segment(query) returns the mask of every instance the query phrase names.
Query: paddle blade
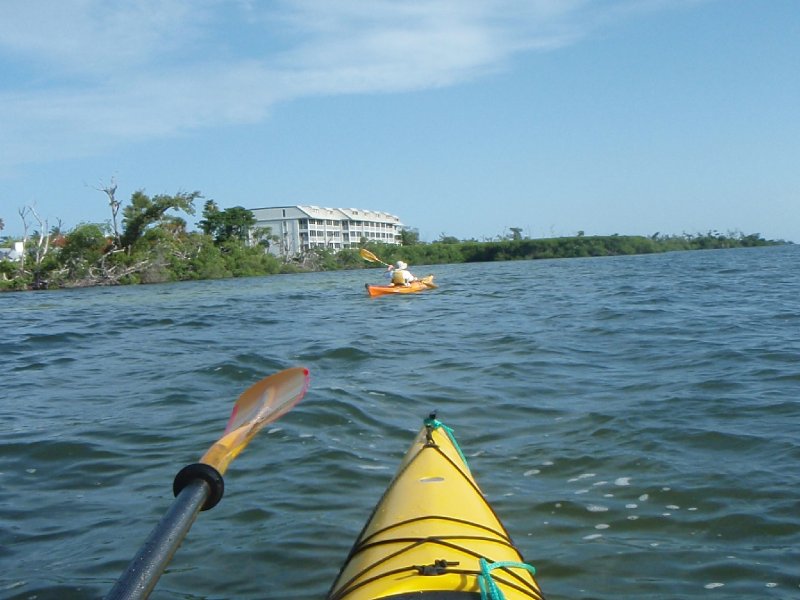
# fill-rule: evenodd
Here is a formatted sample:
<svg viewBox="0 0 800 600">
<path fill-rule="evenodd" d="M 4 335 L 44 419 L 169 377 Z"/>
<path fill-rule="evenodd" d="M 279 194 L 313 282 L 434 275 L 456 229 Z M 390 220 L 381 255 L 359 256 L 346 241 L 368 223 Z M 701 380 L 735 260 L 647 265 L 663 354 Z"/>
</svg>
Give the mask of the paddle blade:
<svg viewBox="0 0 800 600">
<path fill-rule="evenodd" d="M 250 441 L 265 425 L 278 419 L 298 403 L 307 390 L 310 378 L 308 369 L 301 367 L 295 367 L 280 372 L 263 379 L 252 386 L 243 393 L 236 402 L 225 430 L 225 435 L 207 451 L 200 461 L 213 467 L 222 475 L 232 461 L 245 448 Z"/>
<path fill-rule="evenodd" d="M 373 262 L 382 262 L 377 256 L 365 248 L 361 248 L 359 253 L 361 257 L 368 261 Z"/>
<path fill-rule="evenodd" d="M 436 289 L 438 286 L 433 282 L 434 276 L 435 275 L 429 275 L 420 279 L 420 282 L 428 288 L 431 289 Z"/>
</svg>

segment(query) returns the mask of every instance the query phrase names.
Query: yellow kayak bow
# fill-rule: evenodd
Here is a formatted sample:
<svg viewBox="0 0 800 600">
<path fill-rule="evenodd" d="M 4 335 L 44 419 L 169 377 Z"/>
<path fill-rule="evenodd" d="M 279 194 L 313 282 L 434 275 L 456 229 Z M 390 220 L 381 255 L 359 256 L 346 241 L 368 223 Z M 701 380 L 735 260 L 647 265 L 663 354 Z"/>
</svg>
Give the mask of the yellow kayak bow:
<svg viewBox="0 0 800 600">
<path fill-rule="evenodd" d="M 398 471 L 360 534 L 328 595 L 328 600 L 471 600 L 483 598 L 494 600 L 541 600 L 543 596 L 533 575 L 534 569 L 525 563 L 506 530 L 478 487 L 451 431 L 432 416 L 426 422 L 402 462 Z"/>
</svg>

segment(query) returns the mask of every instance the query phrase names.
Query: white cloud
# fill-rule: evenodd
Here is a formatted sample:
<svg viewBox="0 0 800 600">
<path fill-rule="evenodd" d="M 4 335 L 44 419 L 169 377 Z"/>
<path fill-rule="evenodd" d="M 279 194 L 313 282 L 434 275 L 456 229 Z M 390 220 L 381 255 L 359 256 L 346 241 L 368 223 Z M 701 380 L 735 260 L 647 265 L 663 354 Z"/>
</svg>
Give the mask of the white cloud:
<svg viewBox="0 0 800 600">
<path fill-rule="evenodd" d="M 57 78 L 107 75 L 133 68 L 144 67 L 188 46 L 202 33 L 201 28 L 206 14 L 200 2 L 144 0 L 136 2 L 105 2 L 98 0 L 67 0 L 61 3 L 44 0 L 6 0 L 0 4 L 0 49 L 14 60 Z"/>
<path fill-rule="evenodd" d="M 554 48 L 575 42 L 603 20 L 633 10 L 653 10 L 693 0 L 649 0 L 606 2 L 600 7 L 586 0 L 342 0 L 335 2 L 300 0 L 266 3 L 225 0 L 149 0 L 109 3 L 102 0 L 6 0 L 0 4 L 0 60 L 10 75 L 0 86 L 0 135 L 5 141 L 0 167 L 91 152 L 105 145 L 173 135 L 187 129 L 263 120 L 275 103 L 310 95 L 405 91 L 453 85 L 501 68 L 518 52 Z"/>
</svg>

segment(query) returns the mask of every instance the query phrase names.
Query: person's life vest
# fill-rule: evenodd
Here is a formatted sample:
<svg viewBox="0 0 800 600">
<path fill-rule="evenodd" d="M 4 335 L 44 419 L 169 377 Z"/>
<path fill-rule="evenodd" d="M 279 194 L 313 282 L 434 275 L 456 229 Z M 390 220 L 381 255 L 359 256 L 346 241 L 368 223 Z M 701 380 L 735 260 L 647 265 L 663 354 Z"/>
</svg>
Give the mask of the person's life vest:
<svg viewBox="0 0 800 600">
<path fill-rule="evenodd" d="M 403 271 L 399 270 L 395 270 L 392 274 L 391 282 L 395 285 L 405 285 L 405 280 L 404 276 Z"/>
</svg>

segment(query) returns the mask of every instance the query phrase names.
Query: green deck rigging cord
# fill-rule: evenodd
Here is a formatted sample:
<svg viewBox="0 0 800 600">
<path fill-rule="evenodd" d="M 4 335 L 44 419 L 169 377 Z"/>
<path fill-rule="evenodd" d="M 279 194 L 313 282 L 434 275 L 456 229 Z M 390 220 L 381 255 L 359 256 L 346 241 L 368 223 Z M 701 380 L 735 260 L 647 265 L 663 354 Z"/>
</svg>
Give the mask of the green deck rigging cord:
<svg viewBox="0 0 800 600">
<path fill-rule="evenodd" d="M 495 562 L 490 565 L 485 558 L 480 558 L 479 564 L 481 572 L 478 577 L 478 581 L 481 592 L 481 600 L 506 600 L 502 591 L 495 582 L 491 574 L 492 570 L 500 568 L 519 568 L 524 569 L 535 575 L 536 571 L 534 567 L 528 564 L 524 563 L 508 561 Z"/>
<path fill-rule="evenodd" d="M 535 575 L 536 571 L 535 567 L 526 563 L 511 561 L 504 561 L 489 563 L 485 558 L 481 557 L 479 562 L 480 568 L 480 573 L 477 578 L 481 593 L 481 600 L 505 600 L 505 596 L 494 580 L 491 573 L 494 569 L 513 568 L 524 569 Z M 424 421 L 425 426 L 433 430 L 441 428 L 445 431 L 464 464 L 469 468 L 467 461 L 455 437 L 451 428 L 445 425 L 432 415 Z"/>
<path fill-rule="evenodd" d="M 440 428 L 442 428 L 446 433 L 448 437 L 457 451 L 461 459 L 469 470 L 469 466 L 467 460 L 460 447 L 453 433 L 452 429 L 444 424 L 433 416 L 424 420 L 424 425 L 434 430 Z"/>
</svg>

